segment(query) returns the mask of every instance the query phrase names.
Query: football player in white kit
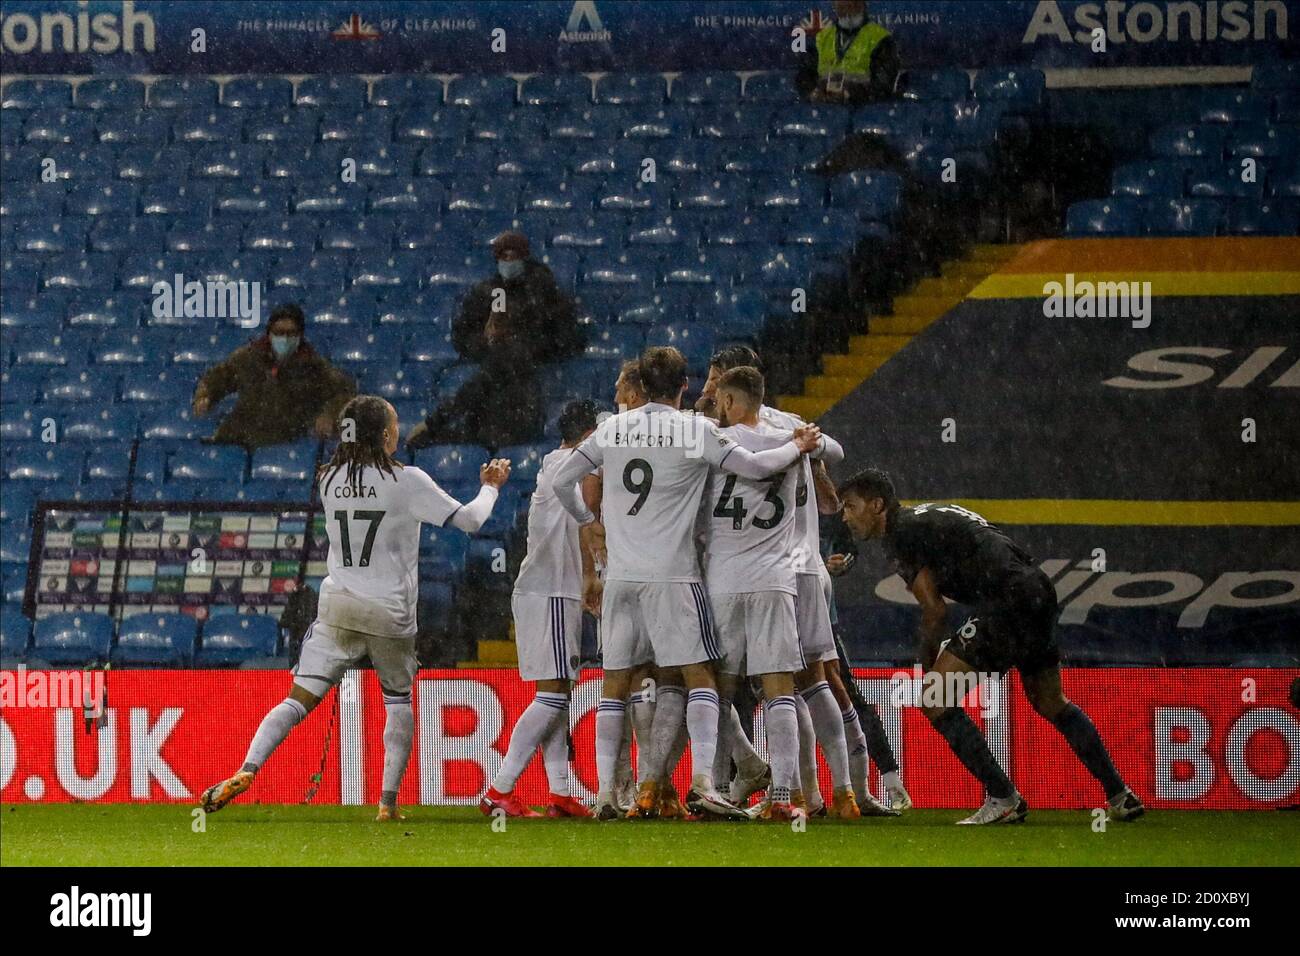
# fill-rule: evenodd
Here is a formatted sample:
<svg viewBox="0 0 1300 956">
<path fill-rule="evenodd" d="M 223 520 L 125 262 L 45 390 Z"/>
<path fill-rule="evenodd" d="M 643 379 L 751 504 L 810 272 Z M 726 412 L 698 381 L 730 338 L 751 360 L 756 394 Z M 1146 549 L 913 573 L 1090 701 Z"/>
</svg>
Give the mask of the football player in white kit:
<svg viewBox="0 0 1300 956">
<path fill-rule="evenodd" d="M 289 696 L 267 713 L 255 734 L 240 771 L 203 792 L 199 803 L 207 813 L 219 810 L 252 785 L 254 777 L 275 749 L 352 667 L 368 655 L 376 671 L 386 709 L 381 797 L 377 821 L 403 820 L 395 800 L 409 757 L 415 728 L 410 693 L 417 668 L 415 641 L 420 524 L 427 523 L 473 533 L 487 520 L 510 471 L 510 461 L 496 458 L 480 468 L 481 489 L 473 501 L 464 505 L 449 496 L 420 468 L 404 466 L 393 457 L 398 447 L 399 423 L 394 408 L 381 397 L 364 395 L 352 398 L 339 414 L 341 440 L 332 457 L 318 472 L 317 483 L 329 537 L 328 574 L 321 586 L 317 618 L 305 636 Z"/>
<path fill-rule="evenodd" d="M 705 578 L 722 657 L 718 667 L 718 688 L 724 719 L 720 721 L 718 752 L 729 752 L 732 730 L 727 715 L 731 700 L 745 675 L 760 680 L 765 700 L 765 724 L 771 767 L 771 783 L 758 818 L 773 820 L 790 820 L 806 816 L 806 811 L 792 804 L 792 792 L 798 790 L 798 732 L 793 675 L 806 667 L 798 639 L 795 603 L 796 587 L 793 545 L 798 467 L 792 467 L 759 481 L 712 470 L 706 495 L 706 557 Z M 791 433 L 758 419 L 764 393 L 764 378 L 756 368 L 743 366 L 726 371 L 717 383 L 716 409 L 723 434 L 753 452 L 778 447 L 788 441 Z"/>
<path fill-rule="evenodd" d="M 692 785 L 685 804 L 693 812 L 740 818 L 744 814 L 716 791 L 712 778 L 718 727 L 718 698 L 713 663 L 719 655 L 694 544 L 695 525 L 711 466 L 759 480 L 793 465 L 803 452 L 817 448 L 821 432 L 814 426 L 802 426 L 782 447 L 754 454 L 722 435 L 714 422 L 679 410 L 687 382 L 686 361 L 678 350 L 654 346 L 641 355 L 640 373 L 649 401 L 642 408 L 608 417 L 562 466 L 554 481 L 563 505 L 578 521 L 588 542 L 598 544 L 607 533 L 607 566 L 602 608 L 605 677 L 596 720 L 596 753 L 601 803 L 610 800 L 632 669 L 652 661 L 662 667 L 681 667 L 688 690 L 686 713 L 692 760 Z M 577 494 L 576 482 L 602 466 L 602 526 Z"/>
<path fill-rule="evenodd" d="M 849 820 L 863 815 L 894 815 L 865 791 L 854 794 L 845 726 L 851 715 L 856 728 L 856 714 L 844 711 L 829 684 L 825 662 L 839 660 L 830 619 L 830 578 L 820 554 L 819 521 L 812 460 L 804 457 L 796 497 L 796 526 L 794 548 L 797 589 L 796 604 L 800 643 L 808 665 L 796 677 L 796 701 L 800 730 L 800 777 L 802 794 L 811 816 L 826 813 Z M 756 353 L 748 347 L 738 346 L 722 350 L 713 356 L 701 399 L 703 403 L 716 402 L 717 381 L 728 369 L 760 362 Z M 826 808 L 816 781 L 817 765 L 814 740 L 820 743 L 831 771 L 834 794 L 831 808 Z M 762 405 L 758 418 L 779 428 L 794 429 L 804 424 L 799 416 Z M 819 461 L 832 465 L 844 459 L 843 448 L 828 436 Z M 759 786 L 759 779 L 742 780 L 739 776 L 732 786 L 731 797 L 741 801 Z M 865 788 L 865 775 L 859 786 Z"/>
<path fill-rule="evenodd" d="M 580 547 L 577 522 L 559 503 L 552 484 L 555 473 L 574 450 L 596 427 L 597 405 L 588 399 L 567 404 L 557 421 L 563 444 L 543 458 L 528 513 L 527 552 L 515 580 L 512 605 L 520 678 L 536 683 L 536 695 L 512 728 L 508 749 L 500 769 L 479 805 L 485 816 L 499 810 L 511 817 L 541 816 L 521 801 L 513 788 L 540 745 L 550 788 L 547 817 L 590 817 L 590 811 L 569 793 L 568 752 L 569 702 L 580 656 L 584 581 L 594 576 L 590 552 Z"/>
</svg>

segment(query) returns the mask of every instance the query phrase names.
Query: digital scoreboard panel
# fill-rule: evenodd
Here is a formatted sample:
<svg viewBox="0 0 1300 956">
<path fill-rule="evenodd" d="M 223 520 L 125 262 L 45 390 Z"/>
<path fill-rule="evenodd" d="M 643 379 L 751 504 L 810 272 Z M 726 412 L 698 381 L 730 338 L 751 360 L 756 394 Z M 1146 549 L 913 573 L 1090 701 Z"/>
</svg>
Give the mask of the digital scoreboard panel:
<svg viewBox="0 0 1300 956">
<path fill-rule="evenodd" d="M 279 613 L 301 581 L 317 587 L 324 576 L 328 544 L 323 516 L 304 504 L 223 502 L 131 503 L 42 502 L 38 505 L 26 602 L 35 618 L 63 611 L 89 610 L 124 617 L 139 613 L 179 611 L 202 620 L 221 613 Z"/>
</svg>

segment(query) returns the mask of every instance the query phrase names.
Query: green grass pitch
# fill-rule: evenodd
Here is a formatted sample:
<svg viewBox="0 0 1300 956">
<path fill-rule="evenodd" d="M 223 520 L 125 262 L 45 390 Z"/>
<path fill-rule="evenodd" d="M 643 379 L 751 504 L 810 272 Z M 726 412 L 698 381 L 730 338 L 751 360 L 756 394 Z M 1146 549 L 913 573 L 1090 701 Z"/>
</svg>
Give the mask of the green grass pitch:
<svg viewBox="0 0 1300 956">
<path fill-rule="evenodd" d="M 0 808 L 0 866 L 341 865 L 431 866 L 584 865 L 1043 865 L 1094 866 L 1300 865 L 1300 812 L 1152 812 L 1133 824 L 1110 823 L 1104 832 L 1094 832 L 1087 811 L 1033 811 L 1025 824 L 1007 827 L 954 827 L 959 811 L 913 811 L 900 818 L 849 822 L 812 820 L 803 833 L 778 824 L 508 820 L 502 833 L 474 808 L 412 807 L 404 824 L 372 823 L 373 808 L 236 804 L 206 819 L 206 832 L 193 832 L 191 807 L 180 805 L 7 805 Z"/>
</svg>

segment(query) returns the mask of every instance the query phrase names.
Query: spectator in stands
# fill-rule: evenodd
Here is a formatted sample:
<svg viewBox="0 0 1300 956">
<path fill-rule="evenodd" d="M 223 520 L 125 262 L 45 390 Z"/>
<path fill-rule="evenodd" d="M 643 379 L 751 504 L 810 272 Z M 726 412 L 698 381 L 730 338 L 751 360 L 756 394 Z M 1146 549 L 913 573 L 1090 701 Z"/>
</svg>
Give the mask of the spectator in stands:
<svg viewBox="0 0 1300 956">
<path fill-rule="evenodd" d="M 834 0 L 835 22 L 817 31 L 806 53 L 796 78 L 796 84 L 801 94 L 814 102 L 858 105 L 892 97 L 900 67 L 896 44 L 890 33 L 878 24 L 869 20 L 864 0 Z"/>
<path fill-rule="evenodd" d="M 544 365 L 568 358 L 582 351 L 586 340 L 577 323 L 574 301 L 562 292 L 548 266 L 531 258 L 528 240 L 522 233 L 510 231 L 501 234 L 491 243 L 498 273 L 476 284 L 467 294 L 453 326 L 453 342 L 464 360 L 481 364 L 481 370 L 409 434 L 406 444 L 414 449 L 433 443 L 470 442 L 495 447 L 537 440 L 541 436 L 542 425 L 536 372 Z"/>
<path fill-rule="evenodd" d="M 284 304 L 271 311 L 266 334 L 241 347 L 202 376 L 194 392 L 192 409 L 195 416 L 202 417 L 228 394 L 237 393 L 236 405 L 220 424 L 212 441 L 254 448 L 297 440 L 311 434 L 324 438 L 335 434 L 337 413 L 356 392 L 351 378 L 336 368 L 304 339 L 304 312 L 296 305 Z"/>
</svg>

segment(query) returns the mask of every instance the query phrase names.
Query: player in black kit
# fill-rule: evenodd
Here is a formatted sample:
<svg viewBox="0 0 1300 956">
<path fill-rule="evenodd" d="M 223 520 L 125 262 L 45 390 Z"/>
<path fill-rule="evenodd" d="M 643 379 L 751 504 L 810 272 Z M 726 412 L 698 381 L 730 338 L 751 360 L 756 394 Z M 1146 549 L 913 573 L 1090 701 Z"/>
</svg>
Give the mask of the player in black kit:
<svg viewBox="0 0 1300 956">
<path fill-rule="evenodd" d="M 1058 650 L 1054 632 L 1058 604 L 1052 582 L 1021 547 L 978 514 L 956 505 L 935 503 L 900 508 L 890 476 L 873 468 L 855 474 L 839 490 L 845 522 L 856 537 L 881 541 L 921 608 L 918 656 L 922 666 L 942 679 L 944 686 L 974 686 L 968 681 L 949 681 L 946 675 L 1004 672 L 1014 665 L 1020 672 L 1027 697 L 1036 712 L 1055 727 L 1106 793 L 1109 818 L 1128 822 L 1142 815 L 1144 807 L 1118 774 L 1094 725 L 1085 713 L 1063 695 Z M 944 700 L 942 705 L 922 708 L 963 764 L 986 788 L 986 804 L 961 824 L 1018 823 L 1026 817 L 1028 805 L 997 762 L 976 725 L 957 700 Z M 947 635 L 945 596 L 974 608 L 974 613 L 953 635 Z"/>
</svg>

